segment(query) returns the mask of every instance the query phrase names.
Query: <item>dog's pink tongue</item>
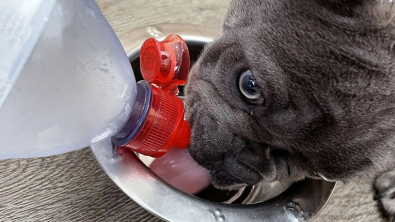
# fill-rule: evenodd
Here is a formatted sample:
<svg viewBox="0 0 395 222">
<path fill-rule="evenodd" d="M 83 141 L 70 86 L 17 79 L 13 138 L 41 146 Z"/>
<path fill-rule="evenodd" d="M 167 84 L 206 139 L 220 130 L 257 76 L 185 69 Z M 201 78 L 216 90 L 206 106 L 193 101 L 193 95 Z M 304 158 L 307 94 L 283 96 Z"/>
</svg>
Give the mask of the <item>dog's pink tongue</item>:
<svg viewBox="0 0 395 222">
<path fill-rule="evenodd" d="M 150 166 L 151 170 L 154 172 L 165 181 L 174 187 L 186 193 L 191 194 L 195 194 L 210 185 L 208 171 L 203 168 L 196 163 L 188 153 L 187 149 L 182 150 L 175 148 L 168 152 L 163 156 L 154 160 Z"/>
</svg>

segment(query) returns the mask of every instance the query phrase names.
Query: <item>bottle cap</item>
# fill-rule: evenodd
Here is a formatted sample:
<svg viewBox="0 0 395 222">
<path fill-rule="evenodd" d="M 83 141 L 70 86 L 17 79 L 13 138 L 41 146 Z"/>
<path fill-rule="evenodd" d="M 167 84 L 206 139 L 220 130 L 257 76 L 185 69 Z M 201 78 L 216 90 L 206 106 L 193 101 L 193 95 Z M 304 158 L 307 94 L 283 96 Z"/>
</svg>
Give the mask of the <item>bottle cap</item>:
<svg viewBox="0 0 395 222">
<path fill-rule="evenodd" d="M 184 85 L 187 79 L 190 63 L 189 52 L 185 42 L 179 35 L 170 35 L 160 42 L 153 38 L 147 39 L 141 47 L 140 56 L 140 67 L 143 78 L 150 83 L 160 86 L 176 81 L 178 85 Z"/>
<path fill-rule="evenodd" d="M 129 119 L 119 134 L 113 137 L 113 143 L 119 147 L 128 148 L 136 152 L 153 157 L 159 157 L 163 155 L 173 148 L 178 148 L 183 149 L 188 147 L 190 142 L 190 128 L 188 123 L 184 118 L 184 104 L 182 100 L 177 97 L 178 89 L 178 85 L 184 85 L 188 76 L 190 62 L 189 57 L 189 52 L 186 44 L 180 36 L 174 35 L 170 35 L 164 41 L 160 42 L 152 38 L 147 40 L 143 45 L 140 52 L 140 64 L 142 75 L 145 80 L 139 81 L 136 104 Z"/>
</svg>

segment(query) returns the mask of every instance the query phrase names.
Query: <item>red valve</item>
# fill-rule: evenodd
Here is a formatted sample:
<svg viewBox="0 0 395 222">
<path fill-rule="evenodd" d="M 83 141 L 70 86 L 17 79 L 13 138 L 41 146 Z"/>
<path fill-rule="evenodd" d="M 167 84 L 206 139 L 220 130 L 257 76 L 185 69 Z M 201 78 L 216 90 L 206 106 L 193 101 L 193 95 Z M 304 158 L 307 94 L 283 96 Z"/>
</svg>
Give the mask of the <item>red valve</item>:
<svg viewBox="0 0 395 222">
<path fill-rule="evenodd" d="M 190 63 L 189 51 L 185 42 L 179 35 L 170 35 L 160 42 L 153 38 L 147 39 L 141 47 L 140 56 L 140 67 L 143 78 L 148 82 L 175 94 L 178 93 L 177 85 L 185 85 L 189 71 Z"/>
<path fill-rule="evenodd" d="M 163 155 L 173 148 L 178 148 L 183 149 L 189 146 L 190 140 L 190 128 L 188 123 L 184 118 L 184 105 L 182 100 L 177 97 L 178 89 L 178 85 L 184 85 L 186 82 L 190 64 L 189 52 L 186 44 L 180 36 L 176 35 L 170 35 L 164 40 L 160 42 L 152 38 L 145 41 L 141 48 L 140 55 L 140 66 L 143 78 L 147 81 L 139 81 L 137 100 L 145 102 L 137 102 L 131 116 L 121 132 L 113 138 L 114 143 L 119 147 L 125 147 L 142 154 L 154 157 L 159 157 Z M 150 82 L 149 88 L 147 82 Z"/>
<path fill-rule="evenodd" d="M 145 121 L 141 129 L 131 142 L 124 146 L 132 149 L 132 150 L 142 154 L 154 157 L 159 157 L 165 154 L 171 149 L 176 147 L 182 149 L 188 147 L 190 140 L 190 131 L 189 124 L 184 119 L 184 105 L 182 100 L 177 97 L 158 88 L 152 86 L 152 98 L 149 111 Z"/>
</svg>

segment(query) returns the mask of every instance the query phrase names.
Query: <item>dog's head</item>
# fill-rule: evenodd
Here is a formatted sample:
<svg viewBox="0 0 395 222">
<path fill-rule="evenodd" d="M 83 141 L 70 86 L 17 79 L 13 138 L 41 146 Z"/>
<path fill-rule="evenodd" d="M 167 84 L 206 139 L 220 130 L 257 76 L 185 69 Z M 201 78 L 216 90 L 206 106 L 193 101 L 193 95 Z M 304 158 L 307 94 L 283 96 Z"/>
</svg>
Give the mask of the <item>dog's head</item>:
<svg viewBox="0 0 395 222">
<path fill-rule="evenodd" d="M 192 135 L 189 151 L 195 160 L 210 171 L 213 184 L 219 187 L 236 188 L 247 184 L 251 185 L 263 180 L 299 179 L 317 174 L 333 179 L 344 179 L 371 166 L 380 158 L 390 158 L 389 144 L 394 142 L 395 106 L 395 29 L 393 4 L 389 1 L 350 1 L 238 0 L 231 3 L 224 20 L 222 33 L 206 47 L 198 61 L 191 71 L 186 90 L 186 116 L 191 125 Z"/>
</svg>

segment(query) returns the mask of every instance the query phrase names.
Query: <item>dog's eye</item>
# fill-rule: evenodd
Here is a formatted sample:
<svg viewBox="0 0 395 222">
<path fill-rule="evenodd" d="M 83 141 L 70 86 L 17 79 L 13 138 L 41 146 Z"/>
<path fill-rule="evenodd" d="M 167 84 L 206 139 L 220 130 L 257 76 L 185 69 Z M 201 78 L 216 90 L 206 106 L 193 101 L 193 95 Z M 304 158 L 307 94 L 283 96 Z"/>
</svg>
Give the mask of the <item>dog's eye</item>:
<svg viewBox="0 0 395 222">
<path fill-rule="evenodd" d="M 250 70 L 245 70 L 239 74 L 238 83 L 238 87 L 241 94 L 246 101 L 252 104 L 257 105 L 262 104 L 264 101 L 261 89 L 257 83 L 257 82 L 254 76 Z"/>
</svg>

